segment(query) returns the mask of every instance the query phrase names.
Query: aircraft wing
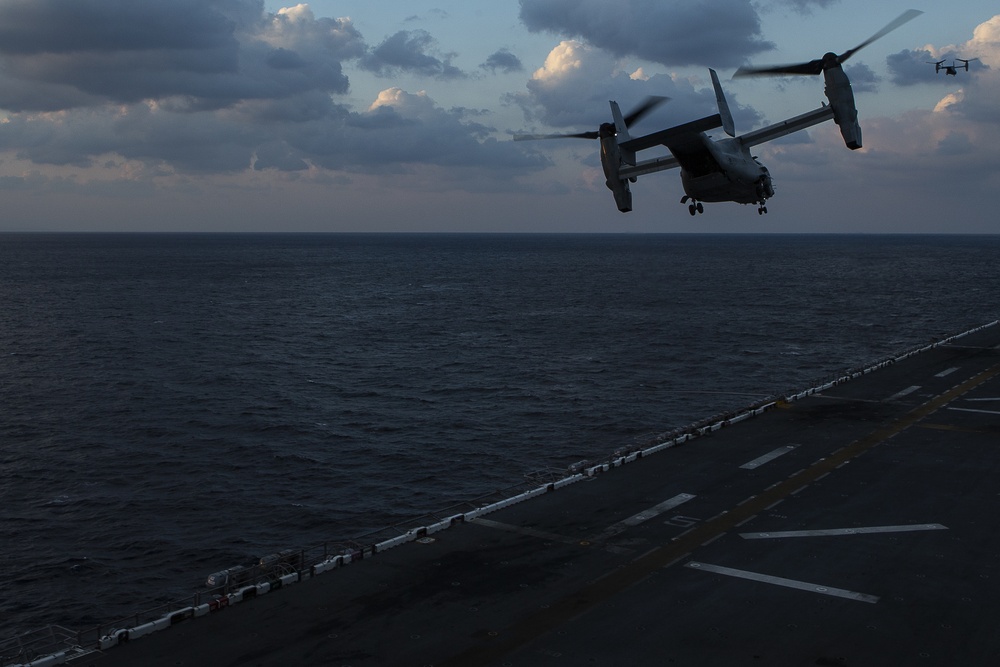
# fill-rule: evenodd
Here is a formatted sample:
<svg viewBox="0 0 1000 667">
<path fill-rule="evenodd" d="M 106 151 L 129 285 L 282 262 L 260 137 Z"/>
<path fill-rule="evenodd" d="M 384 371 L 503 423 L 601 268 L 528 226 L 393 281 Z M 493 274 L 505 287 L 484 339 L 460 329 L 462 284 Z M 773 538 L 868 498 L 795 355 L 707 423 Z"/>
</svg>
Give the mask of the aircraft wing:
<svg viewBox="0 0 1000 667">
<path fill-rule="evenodd" d="M 689 141 L 695 138 L 699 133 L 722 127 L 722 118 L 718 113 L 710 116 L 646 135 L 628 140 L 619 144 L 622 150 L 635 152 L 661 145 L 668 147 Z"/>
<path fill-rule="evenodd" d="M 634 156 L 635 152 L 658 146 L 665 146 L 671 151 L 671 155 L 638 162 L 631 166 L 623 165 L 619 172 L 620 178 L 632 178 L 660 171 L 676 168 L 681 164 L 675 155 L 702 150 L 702 133 L 723 126 L 723 121 L 719 113 L 710 116 L 649 134 L 631 139 L 620 144 L 623 154 L 630 154 Z"/>
<path fill-rule="evenodd" d="M 702 133 L 723 126 L 723 121 L 719 114 L 707 117 L 626 141 L 619 144 L 624 151 L 634 152 L 662 145 L 671 150 L 671 155 L 638 162 L 633 165 L 623 165 L 618 173 L 622 178 L 631 178 L 679 167 L 683 159 L 693 157 L 698 158 L 708 151 L 704 150 Z M 832 119 L 834 114 L 830 106 L 825 105 L 817 109 L 783 121 L 747 133 L 736 138 L 743 146 L 752 147 L 810 127 Z"/>
<path fill-rule="evenodd" d="M 763 128 L 758 129 L 739 136 L 737 140 L 747 147 L 755 146 L 787 135 L 832 119 L 834 114 L 832 107 L 825 105 L 820 108 Z"/>
<path fill-rule="evenodd" d="M 671 155 L 638 162 L 633 166 L 622 166 L 619 171 L 620 178 L 627 179 L 679 167 L 680 163 L 677 158 Z"/>
</svg>

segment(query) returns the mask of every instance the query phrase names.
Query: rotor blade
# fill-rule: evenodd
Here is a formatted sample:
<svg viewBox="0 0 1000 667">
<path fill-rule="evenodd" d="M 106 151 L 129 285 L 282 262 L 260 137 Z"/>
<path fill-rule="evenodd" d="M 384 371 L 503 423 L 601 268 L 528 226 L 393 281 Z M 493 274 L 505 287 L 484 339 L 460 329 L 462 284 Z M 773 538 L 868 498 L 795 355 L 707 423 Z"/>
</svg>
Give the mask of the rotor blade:
<svg viewBox="0 0 1000 667">
<path fill-rule="evenodd" d="M 765 76 L 779 74 L 804 75 L 819 75 L 822 71 L 822 58 L 805 63 L 760 67 L 745 66 L 740 68 L 734 73 L 733 77 L 756 76 Z"/>
<path fill-rule="evenodd" d="M 516 134 L 512 137 L 514 141 L 538 140 L 549 139 L 574 138 L 593 139 L 597 139 L 600 134 L 596 131 L 577 133 L 567 134 Z"/>
<path fill-rule="evenodd" d="M 852 49 L 840 55 L 838 59 L 842 63 L 859 50 L 884 36 L 923 13 L 921 10 L 910 9 L 903 13 L 898 17 L 868 39 Z"/>
<path fill-rule="evenodd" d="M 650 96 L 641 104 L 635 109 L 630 112 L 624 119 L 626 126 L 629 126 L 647 114 L 658 106 L 668 101 L 670 98 L 659 96 Z M 600 135 L 599 131 L 591 131 L 587 132 L 562 134 L 514 134 L 513 140 L 518 141 L 552 139 L 571 138 L 598 139 Z"/>
<path fill-rule="evenodd" d="M 668 101 L 670 98 L 659 96 L 650 96 L 640 105 L 626 116 L 624 118 L 625 125 L 628 127 L 639 120 L 658 106 Z"/>
<path fill-rule="evenodd" d="M 804 75 L 817 75 L 823 72 L 824 59 L 820 58 L 806 63 L 761 67 L 741 67 L 734 73 L 733 77 L 752 76 L 763 76 L 779 74 Z M 857 46 L 836 57 L 836 63 L 842 63 L 856 52 L 923 13 L 922 11 L 912 9 L 903 13 L 872 36 Z M 827 57 L 832 58 L 834 54 L 827 54 Z"/>
</svg>

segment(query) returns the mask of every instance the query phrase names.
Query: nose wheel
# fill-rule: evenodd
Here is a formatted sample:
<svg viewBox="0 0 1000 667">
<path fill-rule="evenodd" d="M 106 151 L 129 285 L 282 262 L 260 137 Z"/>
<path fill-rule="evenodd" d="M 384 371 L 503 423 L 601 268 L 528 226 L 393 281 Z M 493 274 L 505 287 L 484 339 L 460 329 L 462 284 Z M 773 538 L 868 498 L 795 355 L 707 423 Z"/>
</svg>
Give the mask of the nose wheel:
<svg viewBox="0 0 1000 667">
<path fill-rule="evenodd" d="M 688 205 L 688 209 L 691 216 L 698 214 L 704 213 L 704 208 L 701 202 L 698 202 L 686 195 L 681 198 L 681 204 L 687 203 L 690 199 L 690 204 Z"/>
<path fill-rule="evenodd" d="M 758 208 L 758 215 L 762 215 L 767 213 L 767 208 L 765 205 L 761 204 Z"/>
</svg>

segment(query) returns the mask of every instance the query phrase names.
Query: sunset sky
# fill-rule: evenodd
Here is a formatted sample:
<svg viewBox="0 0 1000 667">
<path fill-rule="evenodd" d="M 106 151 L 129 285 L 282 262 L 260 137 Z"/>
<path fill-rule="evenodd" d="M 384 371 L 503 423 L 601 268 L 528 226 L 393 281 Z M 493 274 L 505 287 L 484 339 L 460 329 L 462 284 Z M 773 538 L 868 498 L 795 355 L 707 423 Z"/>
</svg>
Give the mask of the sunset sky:
<svg viewBox="0 0 1000 667">
<path fill-rule="evenodd" d="M 851 0 L 619 0 L 529 0 L 474 3 L 451 0 L 318 1 L 295 5 L 247 0 L 0 0 L 0 231 L 794 232 L 998 233 L 994 199 L 1000 181 L 1000 10 L 984 0 L 929 5 Z M 811 110 L 824 102 L 822 77 L 730 79 L 739 65 L 801 62 L 853 48 L 910 7 L 926 12 L 858 53 L 845 66 L 855 90 L 866 147 L 850 152 L 832 121 L 753 150 L 773 175 L 776 193 L 763 217 L 751 206 L 707 203 L 704 215 L 688 216 L 677 170 L 644 176 L 633 186 L 634 212 L 619 214 L 603 181 L 596 140 L 513 142 L 514 132 L 585 132 L 610 119 L 608 100 L 617 100 L 626 111 L 652 94 L 672 99 L 634 127 L 634 135 L 650 132 L 716 112 L 708 67 L 718 69 L 740 133 Z M 927 61 L 979 58 L 955 77 L 937 72 Z"/>
</svg>

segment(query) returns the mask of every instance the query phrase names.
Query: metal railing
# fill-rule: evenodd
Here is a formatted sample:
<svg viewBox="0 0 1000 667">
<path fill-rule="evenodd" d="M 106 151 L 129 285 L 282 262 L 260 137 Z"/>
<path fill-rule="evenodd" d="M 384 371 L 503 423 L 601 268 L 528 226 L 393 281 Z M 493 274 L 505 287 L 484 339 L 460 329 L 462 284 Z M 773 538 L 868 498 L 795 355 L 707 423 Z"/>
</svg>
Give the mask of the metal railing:
<svg viewBox="0 0 1000 667">
<path fill-rule="evenodd" d="M 32 631 L 10 639 L 0 642 L 0 665 L 29 664 L 36 660 L 51 656 L 61 655 L 65 657 L 64 663 L 68 662 L 74 658 L 83 656 L 95 652 L 96 648 L 89 649 L 82 647 L 78 641 L 77 633 L 61 626 L 51 625 L 40 630 Z"/>
</svg>

